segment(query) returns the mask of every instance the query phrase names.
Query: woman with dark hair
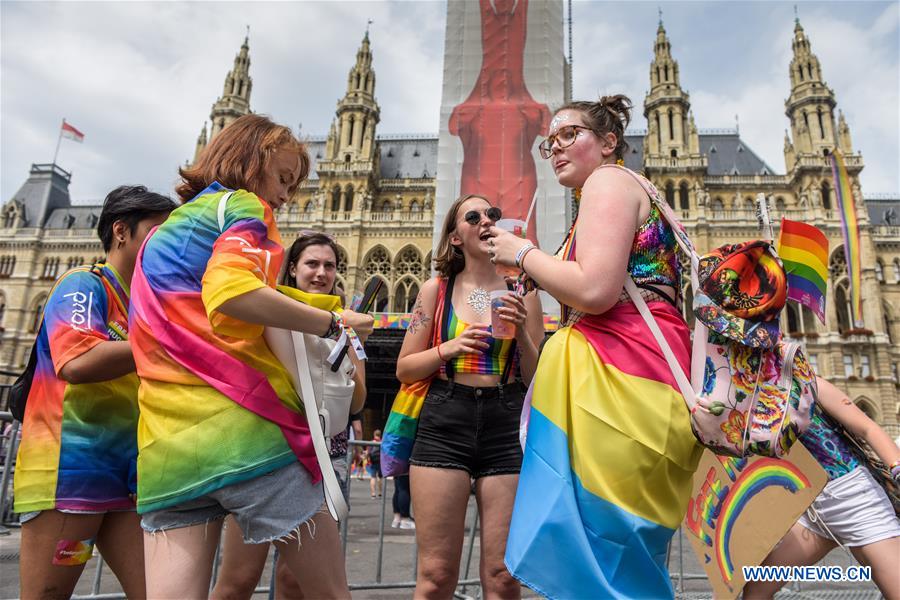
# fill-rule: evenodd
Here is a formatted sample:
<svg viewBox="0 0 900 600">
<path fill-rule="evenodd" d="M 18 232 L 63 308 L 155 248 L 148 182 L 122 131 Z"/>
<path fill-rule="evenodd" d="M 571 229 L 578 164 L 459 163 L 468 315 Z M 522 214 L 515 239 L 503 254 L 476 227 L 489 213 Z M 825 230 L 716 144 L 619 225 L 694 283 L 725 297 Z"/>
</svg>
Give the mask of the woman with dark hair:
<svg viewBox="0 0 900 600">
<path fill-rule="evenodd" d="M 339 297 L 342 306 L 345 300 L 336 280 L 339 253 L 337 245 L 330 235 L 314 231 L 303 231 L 287 252 L 287 268 L 282 277 L 282 284 L 308 293 Z M 226 521 L 222 551 L 222 561 L 217 582 L 210 596 L 216 600 L 245 599 L 252 596 L 263 572 L 269 551 L 269 544 L 247 544 L 243 542 L 241 531 L 234 518 L 229 516 Z M 280 554 L 276 566 L 275 597 L 280 599 L 303 598 L 301 588 Z M 332 438 L 330 454 L 333 467 L 345 498 L 349 503 L 349 493 L 345 487 L 346 475 L 347 434 L 345 430 Z M 365 374 L 365 362 L 357 360 L 351 351 L 345 359 L 353 362 L 353 385 L 350 415 L 362 410 L 366 395 Z M 330 339 L 327 343 L 333 347 L 334 343 Z"/>
<path fill-rule="evenodd" d="M 533 293 L 523 299 L 511 293 L 503 297 L 504 307 L 499 309 L 500 317 L 516 326 L 514 339 L 493 338 L 489 329 L 490 290 L 507 290 L 507 284 L 488 260 L 488 230 L 501 217 L 500 210 L 478 195 L 466 195 L 453 202 L 446 216 L 434 259 L 438 276 L 425 282 L 417 299 L 397 363 L 397 378 L 404 383 L 412 383 L 435 375 L 422 409 L 410 460 L 410 482 L 418 545 L 417 598 L 450 598 L 458 580 L 467 505 L 474 478 L 481 525 L 481 579 L 485 597 L 516 598 L 521 589 L 502 564 L 508 526 L 521 460 L 518 429 L 525 389 L 522 382 L 529 382 L 537 364 L 537 345 L 543 337 L 543 320 L 539 298 Z M 516 379 L 514 363 L 518 363 L 523 381 Z M 435 322 L 444 325 L 433 335 Z M 439 315 L 437 306 L 445 306 Z"/>
<path fill-rule="evenodd" d="M 372 330 L 373 317 L 348 311 L 339 314 L 291 299 L 275 289 L 284 254 L 273 211 L 286 203 L 308 173 L 309 159 L 305 148 L 287 128 L 257 114 L 240 117 L 216 136 L 193 167 L 181 171 L 183 182 L 177 189 L 185 203 L 144 243 L 135 268 L 134 355 L 141 382 L 138 472 L 138 506 L 145 532 L 147 595 L 159 598 L 206 597 L 223 518 L 233 514 L 247 543 L 274 543 L 290 569 L 312 597 L 349 597 L 337 530 L 325 507 L 321 476 L 305 416 L 288 372 L 268 347 L 262 335 L 265 327 L 277 327 L 337 339 L 345 327 L 353 327 L 363 340 Z"/>
<path fill-rule="evenodd" d="M 578 214 L 558 257 L 548 255 L 494 226 L 491 252 L 496 264 L 520 266 L 531 280 L 562 304 L 561 327 L 545 344 L 535 379 L 522 471 L 505 559 L 514 575 L 547 597 L 671 597 L 673 592 L 665 561 L 667 544 L 684 517 L 701 449 L 692 433 L 689 415 L 667 362 L 638 311 L 623 289 L 626 276 L 633 278 L 683 368 L 689 371 L 690 353 L 689 330 L 676 306 L 680 296 L 680 266 L 676 253 L 675 233 L 650 198 L 659 194 L 647 180 L 620 165 L 627 148 L 624 132 L 630 119 L 631 101 L 619 94 L 592 102 L 573 102 L 559 109 L 551 121 L 549 137 L 539 146 L 543 157 L 550 160 L 560 184 L 575 190 L 580 202 Z M 548 554 L 549 545 L 561 551 Z"/>
<path fill-rule="evenodd" d="M 163 222 L 176 205 L 170 198 L 151 192 L 142 186 L 122 186 L 109 193 L 104 202 L 97 229 L 107 259 L 103 263 L 73 269 L 59 278 L 47 299 L 35 343 L 36 366 L 26 406 L 21 443 L 18 451 L 14 482 L 15 511 L 21 513 L 20 588 L 21 598 L 70 597 L 95 544 L 130 598 L 145 598 L 143 542 L 134 500 L 137 450 L 138 404 L 138 380 L 129 339 L 128 318 L 130 286 L 137 252 L 149 230 Z"/>
</svg>

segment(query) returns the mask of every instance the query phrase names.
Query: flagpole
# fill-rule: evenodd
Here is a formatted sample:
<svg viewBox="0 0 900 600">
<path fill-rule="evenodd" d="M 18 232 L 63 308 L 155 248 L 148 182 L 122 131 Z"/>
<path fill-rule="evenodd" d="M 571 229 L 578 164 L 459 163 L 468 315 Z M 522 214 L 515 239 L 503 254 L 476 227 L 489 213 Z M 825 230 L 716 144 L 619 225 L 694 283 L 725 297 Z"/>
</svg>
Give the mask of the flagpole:
<svg viewBox="0 0 900 600">
<path fill-rule="evenodd" d="M 60 147 L 63 129 L 65 125 L 65 118 L 62 119 L 62 125 L 60 129 L 57 143 L 56 148 L 53 159 L 53 165 L 56 165 L 56 161 L 58 156 L 58 154 Z"/>
</svg>

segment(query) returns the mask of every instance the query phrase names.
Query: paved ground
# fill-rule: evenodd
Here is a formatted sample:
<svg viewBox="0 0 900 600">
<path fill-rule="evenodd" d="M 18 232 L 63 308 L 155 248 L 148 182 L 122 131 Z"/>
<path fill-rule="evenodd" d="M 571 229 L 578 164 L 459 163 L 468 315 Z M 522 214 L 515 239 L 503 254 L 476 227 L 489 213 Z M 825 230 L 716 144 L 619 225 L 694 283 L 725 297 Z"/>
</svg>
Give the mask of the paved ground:
<svg viewBox="0 0 900 600">
<path fill-rule="evenodd" d="M 390 528 L 391 510 L 391 482 L 387 482 L 387 495 L 382 498 L 370 499 L 367 481 L 352 480 L 352 512 L 348 521 L 347 570 L 350 583 L 354 587 L 375 583 L 379 578 L 379 520 L 384 524 L 384 542 L 379 581 L 385 583 L 414 581 L 415 547 L 414 531 Z M 694 579 L 679 581 L 678 574 L 682 560 L 684 574 L 698 574 L 703 572 L 685 538 L 683 553 L 679 547 L 679 539 L 676 535 L 673 545 L 670 566 L 676 591 L 684 598 L 710 597 L 711 589 L 705 580 Z M 0 599 L 18 598 L 18 559 L 19 529 L 12 529 L 10 535 L 0 537 Z M 872 584 L 839 584 L 803 584 L 802 589 L 778 595 L 796 598 L 846 599 L 878 597 Z M 368 600 L 382 600 L 411 597 L 411 589 L 366 590 L 354 589 L 353 598 Z M 88 595 L 92 589 L 99 557 L 95 557 L 89 562 L 76 591 L 76 595 Z M 108 569 L 103 569 L 99 587 L 100 593 L 117 593 L 121 591 L 115 578 Z M 838 549 L 825 558 L 823 564 L 847 566 L 855 563 Z M 469 567 L 469 577 L 477 578 L 479 544 L 476 537 Z M 268 585 L 271 572 L 272 554 L 260 585 Z M 458 590 L 468 596 L 479 597 L 479 591 L 476 586 Z M 475 513 L 473 497 L 470 501 L 467 523 L 470 527 Z M 466 574 L 466 552 L 464 548 L 461 578 Z M 526 592 L 525 598 L 536 598 L 534 594 Z"/>
</svg>

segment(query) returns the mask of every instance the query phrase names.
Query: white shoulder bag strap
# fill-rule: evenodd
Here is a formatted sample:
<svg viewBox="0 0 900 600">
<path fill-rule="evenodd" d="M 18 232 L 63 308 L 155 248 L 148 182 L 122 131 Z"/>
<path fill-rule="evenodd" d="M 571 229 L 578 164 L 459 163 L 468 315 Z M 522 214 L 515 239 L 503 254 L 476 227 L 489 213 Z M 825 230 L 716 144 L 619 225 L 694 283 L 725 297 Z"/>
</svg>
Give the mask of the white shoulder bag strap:
<svg viewBox="0 0 900 600">
<path fill-rule="evenodd" d="M 332 517 L 337 521 L 344 521 L 350 512 L 345 500 L 332 465 L 326 439 L 319 417 L 319 411 L 315 396 L 307 355 L 305 341 L 302 333 L 293 331 L 291 333 L 294 344 L 295 354 L 301 389 L 300 391 L 317 460 L 322 474 L 326 503 Z M 234 192 L 228 192 L 220 198 L 217 211 L 217 220 L 220 233 L 224 230 L 226 205 L 228 201 Z"/>
<path fill-rule="evenodd" d="M 234 193 L 233 191 L 230 191 L 224 194 L 223 194 L 219 201 L 217 213 L 217 219 L 219 231 L 221 234 L 224 231 L 226 207 L 227 203 L 230 198 Z"/>
<path fill-rule="evenodd" d="M 315 397 L 314 388 L 308 361 L 304 334 L 295 331 L 291 332 L 295 348 L 295 353 L 301 389 L 300 393 L 306 414 L 315 452 L 322 474 L 326 503 L 332 517 L 337 521 L 344 521 L 350 512 L 342 492 L 332 465 L 322 425 L 319 416 L 319 409 Z"/>
</svg>

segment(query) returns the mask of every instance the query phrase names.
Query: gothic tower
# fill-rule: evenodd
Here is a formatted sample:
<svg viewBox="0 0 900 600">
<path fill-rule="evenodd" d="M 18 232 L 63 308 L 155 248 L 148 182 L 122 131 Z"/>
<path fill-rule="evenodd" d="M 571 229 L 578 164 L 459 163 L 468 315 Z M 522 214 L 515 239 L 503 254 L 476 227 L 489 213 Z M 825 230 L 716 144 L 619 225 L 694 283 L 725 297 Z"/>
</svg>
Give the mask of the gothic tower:
<svg viewBox="0 0 900 600">
<path fill-rule="evenodd" d="M 252 88 L 252 80 L 249 74 L 250 61 L 249 52 L 249 31 L 234 61 L 234 66 L 226 75 L 222 94 L 213 105 L 210 113 L 211 129 L 207 140 L 207 130 L 205 122 L 197 142 L 194 162 L 209 142 L 228 125 L 239 117 L 250 113 L 250 96 Z"/>
<path fill-rule="evenodd" d="M 647 119 L 648 127 L 644 142 L 644 169 L 647 174 L 661 190 L 665 190 L 666 198 L 670 205 L 686 210 L 692 207 L 695 195 L 702 189 L 703 175 L 707 166 L 707 158 L 700 153 L 699 133 L 690 110 L 690 96 L 680 87 L 679 67 L 671 52 L 671 45 L 661 18 L 654 46 L 654 57 L 650 67 L 650 89 L 644 100 L 644 115 Z M 678 202 L 674 201 L 677 190 Z"/>
<path fill-rule="evenodd" d="M 824 83 L 819 58 L 811 51 L 810 42 L 797 18 L 792 45 L 793 55 L 789 68 L 791 92 L 785 103 L 787 116 L 790 120 L 794 148 L 798 157 L 815 155 L 823 156 L 837 145 L 837 136 L 835 127 L 834 112 L 836 102 L 834 92 Z"/>
<path fill-rule="evenodd" d="M 362 210 L 364 202 L 374 194 L 375 182 L 379 174 L 379 158 L 375 138 L 376 126 L 380 118 L 380 109 L 374 97 L 375 81 L 368 31 L 366 32 L 356 56 L 356 62 L 349 71 L 346 94 L 337 103 L 336 115 L 328 134 L 324 158 L 316 165 L 320 181 L 320 193 L 324 195 L 325 211 L 350 213 Z"/>
</svg>

